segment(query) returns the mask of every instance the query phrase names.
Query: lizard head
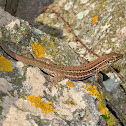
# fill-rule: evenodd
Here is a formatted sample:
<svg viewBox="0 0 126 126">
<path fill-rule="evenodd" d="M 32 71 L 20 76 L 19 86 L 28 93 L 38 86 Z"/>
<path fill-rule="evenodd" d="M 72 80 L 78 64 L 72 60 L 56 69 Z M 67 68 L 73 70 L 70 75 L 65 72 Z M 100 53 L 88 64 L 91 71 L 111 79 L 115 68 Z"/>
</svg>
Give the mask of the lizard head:
<svg viewBox="0 0 126 126">
<path fill-rule="evenodd" d="M 106 55 L 108 60 L 108 63 L 111 64 L 116 61 L 117 61 L 123 57 L 123 55 L 122 54 L 118 54 L 118 53 L 113 52 L 111 53 L 110 53 Z"/>
</svg>

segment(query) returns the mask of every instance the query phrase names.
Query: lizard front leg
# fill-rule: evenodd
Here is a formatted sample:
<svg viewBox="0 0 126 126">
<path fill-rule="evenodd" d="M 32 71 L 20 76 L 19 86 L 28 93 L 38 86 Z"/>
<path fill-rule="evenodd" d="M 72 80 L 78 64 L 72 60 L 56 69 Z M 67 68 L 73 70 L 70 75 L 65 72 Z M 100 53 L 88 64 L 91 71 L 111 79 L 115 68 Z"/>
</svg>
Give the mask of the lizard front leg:
<svg viewBox="0 0 126 126">
<path fill-rule="evenodd" d="M 34 53 L 29 50 L 28 50 L 31 55 L 37 60 L 47 63 L 47 64 L 54 65 L 54 64 L 50 59 L 43 57 L 37 57 Z"/>
</svg>

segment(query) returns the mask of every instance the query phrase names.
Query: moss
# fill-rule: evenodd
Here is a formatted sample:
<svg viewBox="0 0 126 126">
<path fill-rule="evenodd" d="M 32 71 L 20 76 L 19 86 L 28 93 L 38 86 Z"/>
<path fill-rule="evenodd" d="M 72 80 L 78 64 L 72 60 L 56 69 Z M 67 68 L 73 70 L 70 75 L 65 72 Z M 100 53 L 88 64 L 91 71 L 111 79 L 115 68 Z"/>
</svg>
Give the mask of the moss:
<svg viewBox="0 0 126 126">
<path fill-rule="evenodd" d="M 68 100 L 64 101 L 64 104 L 76 105 L 76 104 L 73 100 L 72 98 L 72 100 Z"/>
<path fill-rule="evenodd" d="M 7 93 L 6 93 L 2 91 L 0 91 L 0 97 L 1 95 L 0 99 L 3 103 L 4 100 L 4 97 L 7 96 Z"/>
<path fill-rule="evenodd" d="M 3 108 L 4 107 L 0 106 L 0 115 L 2 115 Z"/>
<path fill-rule="evenodd" d="M 31 114 L 27 114 L 26 116 L 26 120 L 29 120 L 29 122 L 32 118 L 38 126 L 44 126 L 44 125 L 48 126 L 52 124 L 52 120 L 46 119 L 41 119 L 41 117 L 40 116 L 36 116 Z"/>
</svg>

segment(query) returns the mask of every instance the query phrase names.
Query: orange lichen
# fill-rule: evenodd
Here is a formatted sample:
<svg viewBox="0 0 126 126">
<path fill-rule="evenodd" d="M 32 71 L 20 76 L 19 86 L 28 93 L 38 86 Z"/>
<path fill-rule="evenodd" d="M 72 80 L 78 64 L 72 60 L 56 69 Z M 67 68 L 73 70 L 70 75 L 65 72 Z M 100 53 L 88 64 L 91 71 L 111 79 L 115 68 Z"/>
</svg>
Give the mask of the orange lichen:
<svg viewBox="0 0 126 126">
<path fill-rule="evenodd" d="M 91 95 L 95 95 L 99 100 L 99 104 L 98 107 L 100 111 L 104 116 L 108 117 L 106 121 L 108 125 L 108 126 L 112 126 L 115 125 L 116 121 L 117 121 L 112 114 L 111 114 L 106 106 L 105 101 L 103 94 L 103 92 L 99 93 L 101 92 L 98 92 L 97 87 L 94 85 L 92 86 L 88 84 L 87 90 L 89 91 Z"/>
<path fill-rule="evenodd" d="M 98 21 L 97 15 L 96 17 L 95 15 L 92 19 L 92 24 L 95 24 L 96 21 Z"/>
<path fill-rule="evenodd" d="M 70 81 L 65 82 L 71 87 L 74 87 L 73 83 Z"/>
<path fill-rule="evenodd" d="M 41 97 L 39 96 L 35 97 L 37 96 L 30 95 L 27 97 L 28 98 L 26 99 L 32 103 L 34 104 L 32 105 L 38 108 L 41 108 L 44 113 L 57 112 L 55 110 L 50 107 L 52 107 L 52 103 L 51 102 L 43 103 L 45 102 L 41 101 Z"/>
<path fill-rule="evenodd" d="M 36 57 L 44 57 L 45 55 L 45 48 L 38 43 L 40 42 L 35 42 L 35 43 L 31 45 L 33 50 L 34 54 L 38 56 Z"/>
<path fill-rule="evenodd" d="M 1 55 L 0 56 L 0 70 L 5 70 L 3 71 L 11 72 L 13 70 L 12 65 L 12 63 L 7 60 L 9 59 L 7 59 Z"/>
</svg>

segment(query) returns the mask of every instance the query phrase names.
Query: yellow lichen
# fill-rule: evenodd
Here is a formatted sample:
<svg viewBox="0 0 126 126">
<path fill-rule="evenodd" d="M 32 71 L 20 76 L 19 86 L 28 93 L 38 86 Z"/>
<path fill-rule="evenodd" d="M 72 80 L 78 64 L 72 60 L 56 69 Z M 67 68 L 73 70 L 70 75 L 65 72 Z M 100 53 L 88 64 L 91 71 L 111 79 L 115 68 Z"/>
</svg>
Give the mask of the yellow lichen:
<svg viewBox="0 0 126 126">
<path fill-rule="evenodd" d="M 74 99 L 70 100 L 64 101 L 64 104 L 76 105 L 76 103 L 72 100 Z"/>
<path fill-rule="evenodd" d="M 85 80 L 83 80 L 83 82 L 89 84 L 89 82 Z"/>
<path fill-rule="evenodd" d="M 45 48 L 38 43 L 40 42 L 35 42 L 35 43 L 31 45 L 33 50 L 34 54 L 38 56 L 36 57 L 44 57 L 45 55 Z"/>
<path fill-rule="evenodd" d="M 5 70 L 3 71 L 11 72 L 13 70 L 12 65 L 12 63 L 7 60 L 9 59 L 7 59 L 1 55 L 0 56 L 0 70 Z"/>
<path fill-rule="evenodd" d="M 3 37 L 0 37 L 0 40 L 3 40 Z"/>
<path fill-rule="evenodd" d="M 96 21 L 98 21 L 97 15 L 96 17 L 95 15 L 92 19 L 92 24 L 95 24 Z"/>
<path fill-rule="evenodd" d="M 91 95 L 95 95 L 99 100 L 99 104 L 98 107 L 100 111 L 104 116 L 109 117 L 106 121 L 108 125 L 108 126 L 112 126 L 115 125 L 117 120 L 116 120 L 112 114 L 111 114 L 106 106 L 105 101 L 103 94 L 103 92 L 100 93 L 97 89 L 98 88 L 94 85 L 92 86 L 88 84 L 87 90 L 89 91 Z"/>
<path fill-rule="evenodd" d="M 41 101 L 41 97 L 39 96 L 35 97 L 37 96 L 30 95 L 27 97 L 28 98 L 26 99 L 32 103 L 34 104 L 32 105 L 38 108 L 41 108 L 44 113 L 57 112 L 55 110 L 50 107 L 52 107 L 52 103 L 51 102 L 43 103 L 45 102 Z"/>
<path fill-rule="evenodd" d="M 87 86 L 83 85 L 82 84 L 81 88 L 85 88 Z"/>
<path fill-rule="evenodd" d="M 70 81 L 65 82 L 71 87 L 74 87 L 73 83 Z"/>
</svg>

